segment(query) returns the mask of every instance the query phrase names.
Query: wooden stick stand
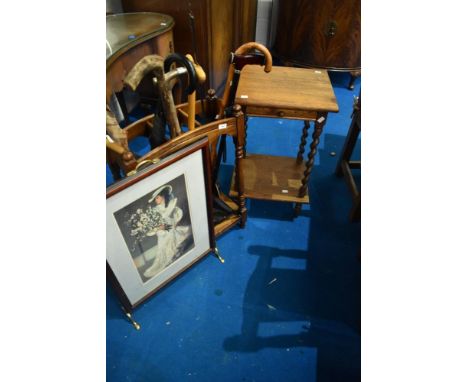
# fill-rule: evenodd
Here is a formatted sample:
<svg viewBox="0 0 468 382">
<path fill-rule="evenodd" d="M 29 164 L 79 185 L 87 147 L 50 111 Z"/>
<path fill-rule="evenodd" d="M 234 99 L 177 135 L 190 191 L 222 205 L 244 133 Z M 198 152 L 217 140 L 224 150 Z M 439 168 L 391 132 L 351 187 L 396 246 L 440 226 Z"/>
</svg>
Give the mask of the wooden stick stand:
<svg viewBox="0 0 468 382">
<path fill-rule="evenodd" d="M 208 137 L 210 148 L 211 164 L 216 163 L 216 145 L 221 135 L 230 135 L 233 139 L 235 150 L 235 173 L 234 188 L 236 192 L 235 201 L 221 192 L 219 198 L 235 212 L 221 222 L 215 225 L 215 236 L 218 236 L 239 223 L 241 228 L 245 226 L 247 215 L 243 183 L 243 157 L 245 141 L 244 114 L 237 104 L 234 108 L 234 116 L 202 125 L 197 120 L 195 130 L 185 132 L 162 145 L 152 150 L 137 160 L 132 153 L 121 148 L 118 150 L 108 147 L 106 153 L 108 163 L 116 179 L 120 179 L 120 170 L 127 174 L 136 169 L 145 162 L 163 158 L 204 137 Z M 138 136 L 148 136 L 152 125 L 153 115 L 149 115 L 122 129 L 126 132 L 129 141 Z M 197 116 L 204 110 L 206 114 L 216 114 L 220 106 L 220 102 L 212 91 L 204 101 L 198 100 L 195 107 Z M 181 123 L 186 123 L 188 116 L 188 102 L 177 106 L 178 117 Z"/>
</svg>

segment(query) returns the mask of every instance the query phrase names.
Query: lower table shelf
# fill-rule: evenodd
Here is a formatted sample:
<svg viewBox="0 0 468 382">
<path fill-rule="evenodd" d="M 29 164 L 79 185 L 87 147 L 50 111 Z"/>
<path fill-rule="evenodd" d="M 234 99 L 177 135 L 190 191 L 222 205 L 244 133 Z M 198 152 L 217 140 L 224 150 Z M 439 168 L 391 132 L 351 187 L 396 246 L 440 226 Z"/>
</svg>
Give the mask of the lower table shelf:
<svg viewBox="0 0 468 382">
<path fill-rule="evenodd" d="M 239 223 L 241 219 L 240 216 L 236 215 L 233 214 L 221 222 L 215 225 L 214 229 L 216 238 Z"/>
<path fill-rule="evenodd" d="M 243 169 L 244 193 L 246 198 L 289 202 L 306 203 L 310 202 L 308 192 L 302 197 L 297 196 L 301 187 L 305 169 L 304 163 L 297 164 L 296 158 L 253 154 L 247 154 L 242 163 Z M 234 186 L 235 174 L 233 174 L 230 193 L 231 198 L 238 196 Z"/>
<path fill-rule="evenodd" d="M 233 211 L 232 215 L 227 216 L 220 222 L 216 224 L 214 228 L 216 238 L 222 234 L 234 226 L 238 224 L 241 220 L 241 215 L 235 213 L 239 208 L 237 204 L 223 193 L 221 192 L 219 195 L 220 199 L 230 207 Z"/>
</svg>

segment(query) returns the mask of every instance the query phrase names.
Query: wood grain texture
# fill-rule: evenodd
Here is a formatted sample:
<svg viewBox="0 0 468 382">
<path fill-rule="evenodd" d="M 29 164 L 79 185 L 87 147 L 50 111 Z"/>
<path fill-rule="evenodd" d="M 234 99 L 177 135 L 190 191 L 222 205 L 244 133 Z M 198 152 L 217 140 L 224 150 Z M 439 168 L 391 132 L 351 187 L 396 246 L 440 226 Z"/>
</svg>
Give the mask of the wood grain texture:
<svg viewBox="0 0 468 382">
<path fill-rule="evenodd" d="M 297 164 L 296 159 L 288 157 L 253 154 L 248 154 L 243 160 L 242 170 L 243 186 L 244 193 L 246 198 L 277 201 L 308 203 L 309 199 L 307 192 L 303 196 L 299 196 L 299 192 L 301 188 L 303 174 L 306 168 L 303 163 Z M 230 195 L 234 197 L 239 196 L 235 187 L 235 174 L 232 179 Z"/>
<path fill-rule="evenodd" d="M 302 66 L 321 67 L 336 70 L 350 71 L 359 69 L 361 65 L 360 31 L 361 27 L 360 12 L 360 0 L 279 0 L 279 8 L 276 38 L 272 50 L 275 55 L 290 63 Z"/>
<path fill-rule="evenodd" d="M 255 106 L 248 106 L 246 109 L 246 113 L 250 116 L 266 117 L 275 118 L 285 118 L 299 120 L 315 120 L 317 116 L 317 112 L 310 110 L 299 110 L 283 108 L 275 107 L 267 107 L 263 106 L 259 107 Z"/>
<path fill-rule="evenodd" d="M 224 233 L 237 224 L 241 219 L 241 217 L 237 215 L 231 215 L 221 222 L 215 225 L 215 237 L 217 237 Z"/>
<path fill-rule="evenodd" d="M 219 95 L 220 92 L 218 88 L 225 82 L 229 66 L 230 52 L 235 49 L 234 43 L 235 37 L 235 28 L 232 22 L 235 9 L 235 1 L 209 1 L 210 14 L 213 19 L 209 26 L 211 27 L 209 52 L 210 66 L 209 68 L 211 85 L 210 87 L 215 89 Z"/>
<path fill-rule="evenodd" d="M 261 66 L 247 66 L 242 70 L 235 101 L 242 106 L 268 108 L 272 117 L 288 118 L 290 116 L 300 118 L 302 112 L 312 112 L 323 111 L 338 112 L 338 106 L 328 74 L 325 70 L 318 70 L 301 68 L 283 67 L 274 66 L 270 73 L 265 73 Z M 283 115 L 277 114 L 283 111 Z"/>
</svg>

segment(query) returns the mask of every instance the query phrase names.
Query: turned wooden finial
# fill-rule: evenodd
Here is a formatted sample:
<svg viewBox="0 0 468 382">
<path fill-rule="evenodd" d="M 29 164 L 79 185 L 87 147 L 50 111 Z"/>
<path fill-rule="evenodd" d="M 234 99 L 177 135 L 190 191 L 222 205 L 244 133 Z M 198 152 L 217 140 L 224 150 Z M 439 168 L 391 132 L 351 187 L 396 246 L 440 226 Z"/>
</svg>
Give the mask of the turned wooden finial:
<svg viewBox="0 0 468 382">
<path fill-rule="evenodd" d="M 209 88 L 207 92 L 207 96 L 208 98 L 212 98 L 216 97 L 216 91 L 214 89 L 210 88 L 210 90 Z"/>
<path fill-rule="evenodd" d="M 242 112 L 242 108 L 239 104 L 235 104 L 233 107 L 233 113 L 235 117 L 236 115 L 236 117 Z"/>
<path fill-rule="evenodd" d="M 133 160 L 134 158 L 134 157 L 132 153 L 127 151 L 127 152 L 124 153 L 123 156 L 124 161 L 127 161 L 128 162 Z"/>
</svg>

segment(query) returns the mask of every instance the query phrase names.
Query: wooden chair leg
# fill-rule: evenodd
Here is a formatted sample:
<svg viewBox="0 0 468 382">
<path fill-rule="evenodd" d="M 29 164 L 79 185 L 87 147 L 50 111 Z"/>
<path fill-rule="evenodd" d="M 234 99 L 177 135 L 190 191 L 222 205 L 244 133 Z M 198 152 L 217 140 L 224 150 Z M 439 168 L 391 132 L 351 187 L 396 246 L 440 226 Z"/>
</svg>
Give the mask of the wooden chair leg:
<svg viewBox="0 0 468 382">
<path fill-rule="evenodd" d="M 350 213 L 350 221 L 355 222 L 360 220 L 361 216 L 361 202 L 360 193 L 355 199 L 353 202 L 353 206 Z"/>
<path fill-rule="evenodd" d="M 350 74 L 351 77 L 350 80 L 348 87 L 349 90 L 353 90 L 354 88 L 354 84 L 356 79 L 360 76 L 361 72 L 359 71 L 354 71 L 350 72 Z"/>
<path fill-rule="evenodd" d="M 352 121 L 346 137 L 342 152 L 341 153 L 334 173 L 338 176 L 343 176 L 342 163 L 344 161 L 349 162 L 350 159 L 358 139 L 360 133 L 360 129 L 358 124 L 356 123 L 355 119 L 358 116 L 354 116 Z"/>
</svg>

